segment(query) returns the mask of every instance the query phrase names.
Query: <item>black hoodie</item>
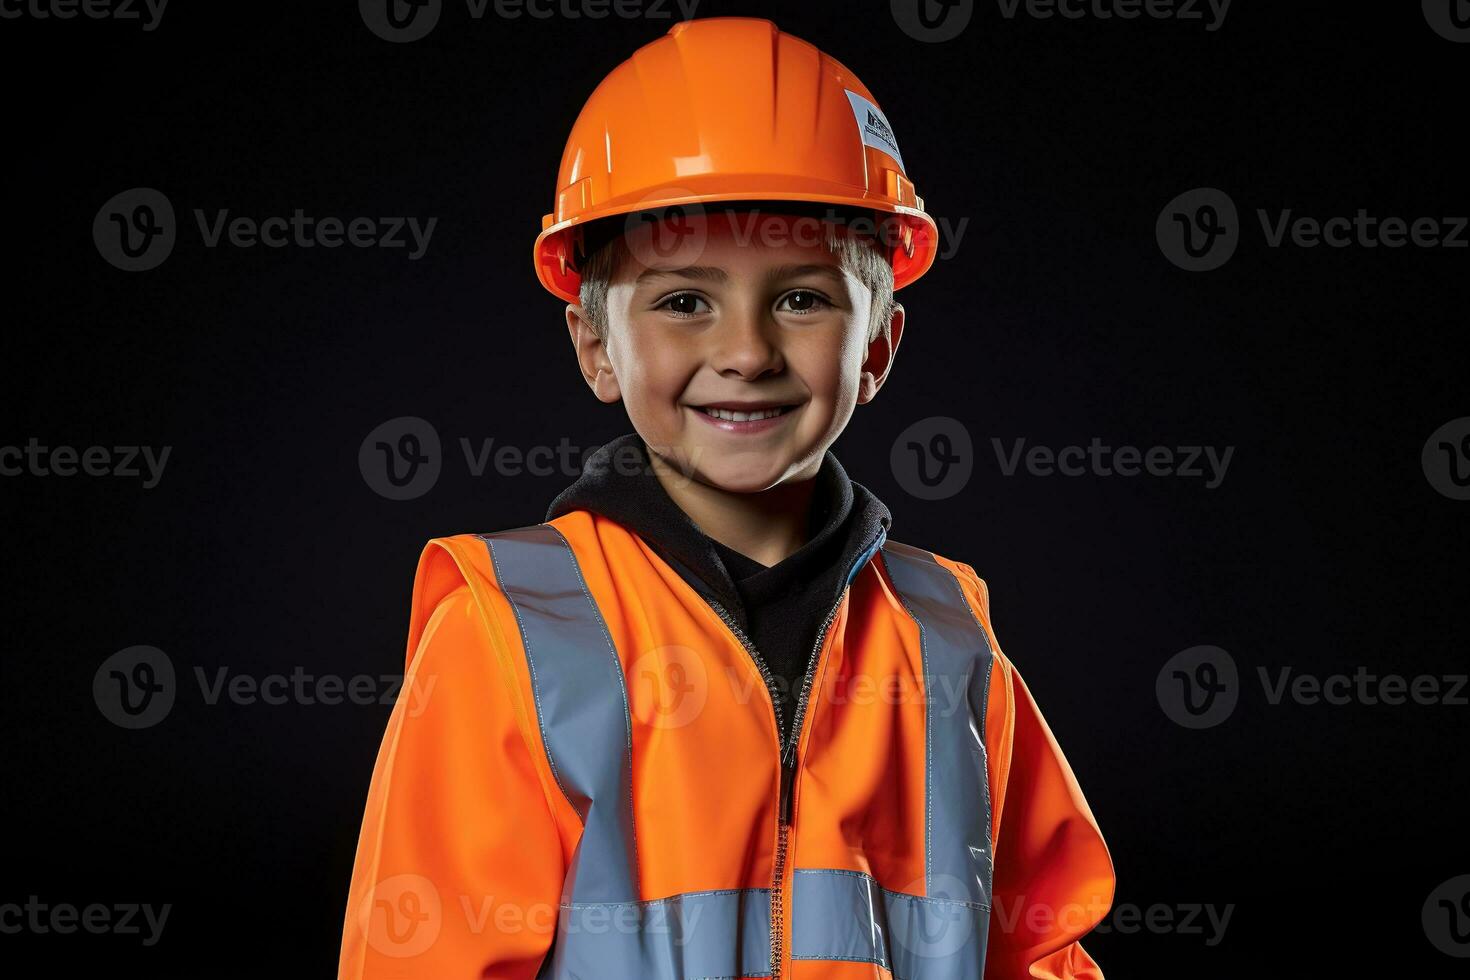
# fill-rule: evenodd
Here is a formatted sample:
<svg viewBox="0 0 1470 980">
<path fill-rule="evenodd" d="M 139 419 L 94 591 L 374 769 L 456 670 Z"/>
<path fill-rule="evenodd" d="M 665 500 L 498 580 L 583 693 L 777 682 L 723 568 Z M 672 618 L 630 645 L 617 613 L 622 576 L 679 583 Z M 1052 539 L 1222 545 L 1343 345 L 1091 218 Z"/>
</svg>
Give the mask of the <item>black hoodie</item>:
<svg viewBox="0 0 1470 980">
<path fill-rule="evenodd" d="M 847 572 L 880 533 L 892 525 L 887 506 L 864 487 L 852 481 L 829 449 L 817 474 L 811 505 L 811 538 L 788 558 L 768 567 L 708 537 L 672 500 L 649 468 L 647 446 L 635 431 L 602 446 L 586 459 L 582 475 L 551 502 L 546 521 L 573 510 L 589 510 L 617 523 L 640 538 L 702 595 L 715 598 L 733 617 L 775 676 L 781 716 L 788 726 L 817 634 L 847 585 Z"/>
</svg>

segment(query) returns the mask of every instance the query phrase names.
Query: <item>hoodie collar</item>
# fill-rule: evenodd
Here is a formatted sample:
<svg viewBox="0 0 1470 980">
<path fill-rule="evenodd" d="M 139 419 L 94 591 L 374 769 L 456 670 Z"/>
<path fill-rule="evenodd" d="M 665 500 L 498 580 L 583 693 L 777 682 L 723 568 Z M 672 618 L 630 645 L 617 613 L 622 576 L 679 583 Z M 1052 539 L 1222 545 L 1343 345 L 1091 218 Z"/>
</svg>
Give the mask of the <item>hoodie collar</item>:
<svg viewBox="0 0 1470 980">
<path fill-rule="evenodd" d="M 849 573 L 870 557 L 874 540 L 887 534 L 892 515 L 880 499 L 851 479 L 829 449 L 817 474 L 812 503 L 812 536 L 802 547 L 775 566 L 766 567 L 713 541 L 677 506 L 650 469 L 646 444 L 635 431 L 616 438 L 587 457 L 581 476 L 552 500 L 547 512 L 547 521 L 574 510 L 589 510 L 618 523 L 642 539 L 698 591 L 717 600 L 735 614 L 743 627 L 749 623 L 742 595 L 757 603 L 777 591 L 805 585 L 817 587 L 826 600 L 839 595 L 850 579 Z"/>
</svg>

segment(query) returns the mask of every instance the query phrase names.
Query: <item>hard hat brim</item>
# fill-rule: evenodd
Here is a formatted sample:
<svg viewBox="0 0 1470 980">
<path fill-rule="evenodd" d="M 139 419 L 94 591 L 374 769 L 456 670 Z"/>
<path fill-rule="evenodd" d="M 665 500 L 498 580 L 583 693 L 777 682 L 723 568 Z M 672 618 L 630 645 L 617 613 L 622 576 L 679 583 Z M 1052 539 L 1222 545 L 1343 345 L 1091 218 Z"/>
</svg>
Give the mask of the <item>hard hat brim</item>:
<svg viewBox="0 0 1470 980">
<path fill-rule="evenodd" d="M 553 224 L 554 215 L 546 215 L 534 249 L 535 271 L 541 283 L 550 292 L 569 303 L 579 302 L 580 275 L 577 271 L 571 239 L 579 228 L 610 218 L 673 207 L 677 205 L 772 202 L 823 204 L 895 215 L 907 231 L 908 245 L 894 249 L 890 257 L 894 268 L 894 291 L 903 288 L 921 277 L 932 265 L 937 254 L 938 232 L 933 219 L 924 210 L 895 203 L 892 198 L 878 193 L 853 195 L 845 189 L 794 187 L 789 176 L 772 176 L 767 187 L 759 178 L 744 183 L 746 190 L 712 190 L 702 193 L 692 188 L 696 180 L 665 193 L 645 194 L 633 199 L 612 199 Z M 728 188 L 730 178 L 721 175 L 719 182 Z"/>
</svg>

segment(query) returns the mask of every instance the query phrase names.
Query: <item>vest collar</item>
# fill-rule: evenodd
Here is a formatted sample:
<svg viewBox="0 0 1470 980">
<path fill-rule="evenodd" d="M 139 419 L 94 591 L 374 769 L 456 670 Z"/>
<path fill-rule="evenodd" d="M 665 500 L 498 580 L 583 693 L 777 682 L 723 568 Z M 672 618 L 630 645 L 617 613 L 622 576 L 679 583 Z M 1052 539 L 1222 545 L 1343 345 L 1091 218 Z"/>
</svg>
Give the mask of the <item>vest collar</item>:
<svg viewBox="0 0 1470 980">
<path fill-rule="evenodd" d="M 549 521 L 572 510 L 588 510 L 620 524 L 644 541 L 701 594 L 712 595 L 745 626 L 749 623 L 736 581 L 737 574 L 747 592 L 759 595 L 763 586 L 778 588 L 799 582 L 808 585 L 813 609 L 830 605 L 873 554 L 873 540 L 885 538 L 892 521 L 888 508 L 862 485 L 852 481 L 829 449 L 818 472 L 813 504 L 820 527 L 809 542 L 778 565 L 766 568 L 731 557 L 738 567 L 735 575 L 721 555 L 721 549 L 676 505 L 648 468 L 647 446 L 634 431 L 612 440 L 587 457 L 581 476 L 552 500 L 545 519 Z"/>
</svg>

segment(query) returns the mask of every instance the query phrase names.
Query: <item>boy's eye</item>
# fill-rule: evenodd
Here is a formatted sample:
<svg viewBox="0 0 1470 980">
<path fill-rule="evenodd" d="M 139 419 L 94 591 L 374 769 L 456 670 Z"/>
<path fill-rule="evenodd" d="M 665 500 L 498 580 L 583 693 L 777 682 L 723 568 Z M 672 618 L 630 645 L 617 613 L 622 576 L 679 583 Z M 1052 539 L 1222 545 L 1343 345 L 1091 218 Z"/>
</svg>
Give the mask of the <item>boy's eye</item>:
<svg viewBox="0 0 1470 980">
<path fill-rule="evenodd" d="M 704 299 L 693 293 L 677 293 L 664 300 L 659 307 L 681 316 L 691 316 L 707 311 L 708 305 Z M 704 309 L 699 308 L 704 303 Z"/>
<path fill-rule="evenodd" d="M 801 313 L 813 313 L 829 304 L 825 297 L 813 290 L 805 289 L 798 289 L 787 294 L 782 299 L 782 304 L 790 304 L 786 307 L 790 312 Z"/>
</svg>

